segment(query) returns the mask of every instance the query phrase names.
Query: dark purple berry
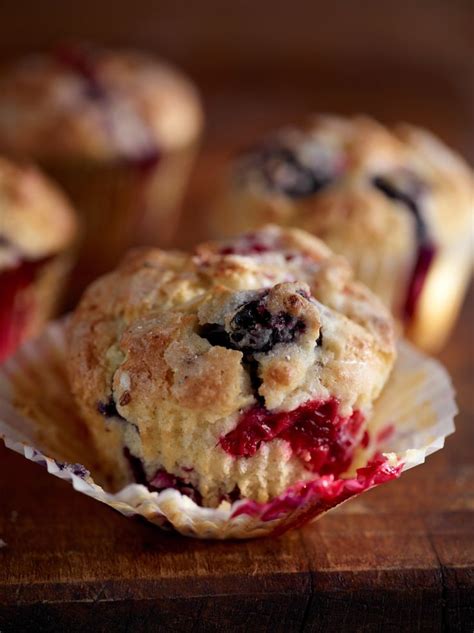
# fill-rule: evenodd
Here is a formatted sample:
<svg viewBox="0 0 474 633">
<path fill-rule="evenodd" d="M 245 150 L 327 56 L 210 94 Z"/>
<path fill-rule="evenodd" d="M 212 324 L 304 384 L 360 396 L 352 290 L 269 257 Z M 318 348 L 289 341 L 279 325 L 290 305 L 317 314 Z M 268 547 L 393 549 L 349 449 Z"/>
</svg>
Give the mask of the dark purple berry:
<svg viewBox="0 0 474 633">
<path fill-rule="evenodd" d="M 332 182 L 337 175 L 330 170 L 326 164 L 316 164 L 309 166 L 302 163 L 294 150 L 278 142 L 272 142 L 250 154 L 249 163 L 251 169 L 257 169 L 262 175 L 268 188 L 292 198 L 301 198 L 315 194 Z"/>
<path fill-rule="evenodd" d="M 114 417 L 121 417 L 117 411 L 116 404 L 112 396 L 111 395 L 106 402 L 100 401 L 97 404 L 97 409 L 100 414 L 107 418 Z"/>
<path fill-rule="evenodd" d="M 414 175 L 410 175 L 404 179 L 404 186 L 397 185 L 397 183 L 392 181 L 391 174 L 384 176 L 374 176 L 371 183 L 381 192 L 390 199 L 402 203 L 413 215 L 415 220 L 416 226 L 417 237 L 420 242 L 426 239 L 428 231 L 420 209 L 420 198 L 427 187 Z"/>
<path fill-rule="evenodd" d="M 128 462 L 135 482 L 147 486 L 147 481 L 146 474 L 144 469 L 142 461 L 131 453 L 129 449 L 126 446 L 123 450 L 123 454 L 125 458 Z"/>
<path fill-rule="evenodd" d="M 207 323 L 202 326 L 199 332 L 199 335 L 207 340 L 211 345 L 223 347 L 229 349 L 233 349 L 233 345 L 232 345 L 228 334 L 222 325 L 213 323 Z"/>
<path fill-rule="evenodd" d="M 411 212 L 415 221 L 417 242 L 418 244 L 414 267 L 410 277 L 403 310 L 405 319 L 409 321 L 413 318 L 427 276 L 437 249 L 430 237 L 428 227 L 423 217 L 421 209 L 421 198 L 428 186 L 414 174 L 405 170 L 401 175 L 400 172 L 372 177 L 372 185 L 390 199 L 401 203 Z M 401 184 L 396 179 L 402 175 Z"/>
<path fill-rule="evenodd" d="M 304 331 L 305 325 L 303 321 L 295 318 L 285 312 L 280 312 L 273 316 L 260 300 L 254 300 L 243 305 L 236 313 L 230 324 L 230 339 L 236 348 L 246 353 L 252 353 L 269 352 L 277 343 L 288 343 L 293 341 L 297 335 Z"/>
<path fill-rule="evenodd" d="M 161 153 L 156 146 L 152 146 L 146 151 L 144 151 L 136 156 L 131 157 L 127 159 L 127 162 L 135 167 L 141 174 L 146 175 L 153 171 L 160 161 L 161 159 Z"/>
</svg>

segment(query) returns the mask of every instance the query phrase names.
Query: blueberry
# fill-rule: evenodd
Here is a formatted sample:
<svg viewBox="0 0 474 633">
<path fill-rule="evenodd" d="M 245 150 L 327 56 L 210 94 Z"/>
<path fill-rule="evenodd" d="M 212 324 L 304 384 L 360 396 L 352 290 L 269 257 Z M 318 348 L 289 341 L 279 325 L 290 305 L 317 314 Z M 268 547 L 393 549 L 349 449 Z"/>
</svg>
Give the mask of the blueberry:
<svg viewBox="0 0 474 633">
<path fill-rule="evenodd" d="M 372 185 L 391 200 L 397 201 L 404 205 L 406 209 L 410 211 L 414 218 L 416 229 L 417 248 L 414 267 L 408 281 L 403 313 L 405 320 L 410 321 L 415 314 L 419 298 L 422 292 L 425 281 L 437 250 L 435 245 L 430 236 L 428 227 L 423 217 L 421 206 L 422 196 L 428 186 L 409 170 L 398 170 L 384 175 L 377 175 L 372 178 Z"/>
<path fill-rule="evenodd" d="M 106 402 L 99 401 L 97 404 L 97 409 L 100 414 L 107 418 L 114 417 L 120 417 L 116 407 L 116 403 L 111 395 Z"/>
<path fill-rule="evenodd" d="M 222 325 L 214 323 L 204 324 L 198 333 L 213 345 L 241 351 L 243 355 L 242 363 L 249 376 L 253 393 L 258 403 L 263 404 L 263 399 L 259 393 L 259 389 L 262 381 L 259 375 L 259 364 L 254 355 L 258 353 L 264 353 L 270 351 L 277 343 L 290 343 L 300 334 L 305 331 L 306 325 L 302 319 L 298 319 L 283 311 L 273 315 L 267 308 L 265 302 L 268 291 L 265 291 L 259 298 L 245 303 L 239 308 L 230 322 L 228 332 Z M 321 335 L 317 343 L 322 342 Z"/>
<path fill-rule="evenodd" d="M 397 174 L 377 175 L 372 178 L 372 182 L 373 186 L 390 199 L 401 203 L 413 214 L 416 224 L 417 240 L 424 241 L 427 236 L 427 227 L 420 210 L 420 198 L 426 187 L 415 175 L 408 172 L 404 176 L 404 180 L 403 184 L 397 183 L 396 178 Z"/>
<path fill-rule="evenodd" d="M 236 349 L 246 352 L 268 351 L 272 346 L 271 314 L 262 304 L 258 299 L 245 304 L 237 311 L 230 324 L 231 331 L 230 338 Z"/>
<path fill-rule="evenodd" d="M 265 306 L 261 298 L 246 303 L 241 306 L 232 319 L 228 333 L 222 325 L 212 323 L 204 324 L 199 331 L 200 335 L 214 345 L 242 351 L 247 358 L 255 353 L 268 352 L 278 343 L 290 343 L 301 333 L 305 330 L 304 320 L 298 319 L 283 311 L 273 315 Z"/>
<path fill-rule="evenodd" d="M 233 349 L 230 339 L 229 335 L 226 331 L 223 326 L 218 324 L 212 323 L 207 323 L 202 326 L 199 333 L 201 337 L 206 339 L 211 345 L 223 347 L 229 349 Z"/>
<path fill-rule="evenodd" d="M 236 348 L 246 353 L 257 353 L 270 351 L 276 344 L 292 342 L 298 334 L 304 331 L 305 325 L 303 321 L 283 312 L 273 315 L 267 310 L 261 300 L 254 300 L 243 305 L 236 313 L 230 324 L 230 339 Z"/>
<path fill-rule="evenodd" d="M 336 174 L 330 172 L 324 164 L 304 165 L 293 150 L 281 144 L 275 142 L 256 151 L 250 158 L 250 165 L 262 174 L 268 188 L 292 198 L 301 198 L 315 194 L 328 185 L 335 178 Z"/>
</svg>

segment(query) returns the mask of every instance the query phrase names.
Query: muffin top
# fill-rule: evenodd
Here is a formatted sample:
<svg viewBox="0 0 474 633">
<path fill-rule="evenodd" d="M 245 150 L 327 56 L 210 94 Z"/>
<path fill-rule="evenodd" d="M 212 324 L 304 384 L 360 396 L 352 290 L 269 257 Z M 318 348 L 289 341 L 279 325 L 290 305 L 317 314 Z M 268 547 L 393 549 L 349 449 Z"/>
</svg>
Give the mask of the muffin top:
<svg viewBox="0 0 474 633">
<path fill-rule="evenodd" d="M 126 160 L 144 162 L 165 151 L 182 147 L 195 139 L 201 127 L 202 115 L 199 99 L 193 86 L 180 72 L 161 61 L 135 51 L 107 51 L 79 45 L 59 48 L 50 54 L 40 54 L 27 57 L 5 68 L 0 76 L 0 149 L 6 153 L 48 160 L 61 159 Z"/>
<path fill-rule="evenodd" d="M 77 233 L 77 219 L 67 200 L 60 190 L 32 165 L 18 164 L 0 157 L 0 268 L 10 267 L 23 260 L 35 260 L 55 254 L 70 246 Z"/>
<path fill-rule="evenodd" d="M 342 118 L 331 116 L 314 116 L 305 127 L 283 129 L 267 139 L 257 147 L 241 155 L 232 169 L 230 181 L 225 184 L 224 197 L 217 200 L 215 219 L 218 231 L 242 229 L 270 221 L 301 227 L 327 240 L 335 250 L 343 252 L 353 244 L 355 249 L 367 248 L 403 253 L 421 241 L 432 241 L 437 244 L 450 243 L 463 236 L 472 219 L 473 203 L 473 174 L 463 160 L 427 131 L 407 125 L 398 125 L 389 129 L 366 117 Z"/>
<path fill-rule="evenodd" d="M 149 479 L 160 467 L 177 476 L 193 471 L 197 488 L 209 503 L 215 503 L 220 485 L 229 493 L 237 484 L 241 493 L 264 500 L 281 491 L 286 483 L 312 475 L 299 460 L 272 456 L 274 469 L 291 462 L 286 478 L 257 478 L 250 476 L 262 459 L 271 459 L 263 450 L 234 460 L 221 439 L 235 428 L 243 412 L 256 409 L 269 414 L 294 411 L 313 403 L 337 403 L 337 415 L 350 417 L 357 411 L 367 414 L 386 381 L 395 359 L 393 322 L 385 308 L 365 287 L 354 281 L 346 261 L 334 255 L 321 241 L 303 232 L 271 226 L 229 241 L 199 245 L 193 254 L 146 249 L 131 252 L 117 270 L 98 280 L 88 288 L 70 323 L 69 373 L 72 389 L 86 419 L 97 431 L 110 419 L 117 421 L 112 436 L 103 439 L 104 449 L 109 452 L 114 441 L 140 459 Z M 283 450 L 281 440 L 273 440 L 265 450 Z"/>
</svg>

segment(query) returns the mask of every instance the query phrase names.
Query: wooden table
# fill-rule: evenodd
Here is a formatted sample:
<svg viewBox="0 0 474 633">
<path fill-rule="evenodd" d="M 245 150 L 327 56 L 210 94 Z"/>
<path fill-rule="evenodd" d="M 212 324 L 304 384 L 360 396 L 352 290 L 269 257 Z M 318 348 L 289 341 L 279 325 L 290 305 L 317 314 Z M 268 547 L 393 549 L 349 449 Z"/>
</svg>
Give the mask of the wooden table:
<svg viewBox="0 0 474 633">
<path fill-rule="evenodd" d="M 454 376 L 460 410 L 456 434 L 448 439 L 445 449 L 429 458 L 427 463 L 403 475 L 401 479 L 366 494 L 302 530 L 274 539 L 244 542 L 199 542 L 163 532 L 137 520 L 126 519 L 112 510 L 73 491 L 66 483 L 51 477 L 43 469 L 2 448 L 0 452 L 0 536 L 8 544 L 0 550 L 0 632 L 58 631 L 226 631 L 398 631 L 473 631 L 474 621 L 474 442 L 472 372 L 472 354 L 467 353 L 474 320 L 474 296 L 472 292 L 453 340 L 441 357 Z"/>
<path fill-rule="evenodd" d="M 19 456 L 0 447 L 0 537 L 8 544 L 0 550 L 0 633 L 56 631 L 126 632 L 157 631 L 304 631 L 339 632 L 474 631 L 474 447 L 473 344 L 474 296 L 472 292 L 454 337 L 441 356 L 454 378 L 460 410 L 456 434 L 423 466 L 327 515 L 320 522 L 277 539 L 237 543 L 197 542 L 163 532 L 137 520 L 130 520 L 82 495 Z M 184 247 L 205 234 L 201 219 L 211 187 L 230 149 L 249 142 L 259 133 L 315 109 L 347 113 L 367 111 L 386 121 L 404 119 L 430 127 L 473 160 L 472 93 L 469 89 L 468 3 L 414 3 L 402 0 L 385 12 L 386 5 L 373 1 L 365 14 L 358 3 L 344 3 L 333 13 L 333 3 L 298 2 L 299 12 L 274 7 L 273 1 L 232 3 L 232 12 L 219 17 L 221 2 L 186 3 L 187 18 L 177 15 L 174 2 L 151 3 L 139 0 L 131 14 L 125 1 L 96 3 L 88 8 L 97 19 L 85 19 L 81 3 L 74 5 L 46 0 L 25 13 L 17 3 L 9 2 L 0 26 L 0 56 L 46 42 L 66 32 L 97 39 L 155 46 L 186 67 L 201 85 L 209 123 L 201 157 L 187 197 L 180 241 Z M 272 16 L 272 29 L 257 28 Z"/>
</svg>

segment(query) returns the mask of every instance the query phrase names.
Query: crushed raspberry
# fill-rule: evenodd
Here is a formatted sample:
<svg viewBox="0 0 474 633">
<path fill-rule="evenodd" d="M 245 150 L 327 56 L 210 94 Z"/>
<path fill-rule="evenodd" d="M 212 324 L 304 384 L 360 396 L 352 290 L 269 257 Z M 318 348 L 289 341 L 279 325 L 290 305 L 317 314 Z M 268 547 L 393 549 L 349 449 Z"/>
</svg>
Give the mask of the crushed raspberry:
<svg viewBox="0 0 474 633">
<path fill-rule="evenodd" d="M 177 490 L 182 494 L 189 497 L 198 505 L 202 505 L 202 496 L 198 490 L 193 485 L 182 478 L 169 473 L 163 469 L 159 469 L 149 482 L 149 488 L 152 490 L 161 491 L 165 489 L 172 488 Z"/>
<path fill-rule="evenodd" d="M 308 402 L 290 412 L 270 412 L 262 405 L 255 405 L 242 414 L 236 428 L 220 439 L 220 445 L 228 453 L 235 457 L 252 457 L 262 444 L 278 438 L 288 442 L 294 454 L 298 456 L 308 470 L 322 474 L 340 474 L 350 466 L 355 448 L 359 445 L 364 418 L 360 411 L 356 411 L 349 417 L 341 417 L 338 413 L 339 403 L 335 398 L 325 402 L 315 401 Z"/>
<path fill-rule="evenodd" d="M 24 339 L 35 307 L 33 295 L 27 291 L 36 278 L 47 259 L 43 259 L 32 262 L 24 261 L 15 267 L 0 272 L 0 361 L 5 359 L 14 352 Z"/>
<path fill-rule="evenodd" d="M 124 457 L 128 462 L 135 482 L 142 485 L 146 486 L 149 490 L 158 492 L 170 488 L 176 489 L 182 494 L 189 497 L 198 505 L 202 505 L 202 495 L 191 483 L 162 469 L 157 470 L 153 477 L 148 481 L 143 463 L 139 458 L 133 455 L 126 446 L 123 451 Z M 191 472 L 194 468 L 183 468 L 187 472 Z"/>
<path fill-rule="evenodd" d="M 300 482 L 289 488 L 281 495 L 267 503 L 261 504 L 252 500 L 243 501 L 232 514 L 232 518 L 242 515 L 248 515 L 264 521 L 272 521 L 283 517 L 287 514 L 292 513 L 288 521 L 282 523 L 274 530 L 273 535 L 279 535 L 292 528 L 297 528 L 350 498 L 374 487 L 399 477 L 403 464 L 395 466 L 390 466 L 385 456 L 377 455 L 364 467 L 357 470 L 357 476 L 350 479 L 338 479 L 332 474 L 323 476 L 309 482 Z"/>
</svg>

